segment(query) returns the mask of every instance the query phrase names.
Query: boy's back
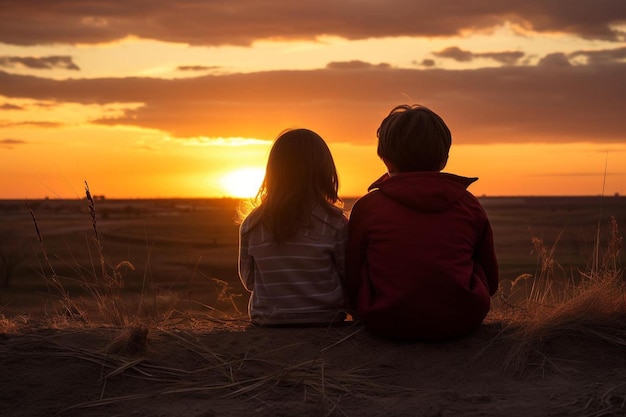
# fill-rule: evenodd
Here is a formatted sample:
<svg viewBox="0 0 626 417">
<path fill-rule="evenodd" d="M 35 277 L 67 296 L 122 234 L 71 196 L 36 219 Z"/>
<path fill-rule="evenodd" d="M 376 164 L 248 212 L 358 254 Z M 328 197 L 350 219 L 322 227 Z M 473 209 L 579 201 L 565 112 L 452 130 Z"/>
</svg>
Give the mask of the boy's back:
<svg viewBox="0 0 626 417">
<path fill-rule="evenodd" d="M 492 249 L 492 234 L 488 220 L 478 200 L 464 189 L 475 180 L 442 173 L 418 172 L 399 174 L 373 185 L 375 189 L 355 203 L 350 218 L 350 235 L 348 251 L 348 292 L 359 317 L 374 334 L 396 338 L 443 339 L 470 332 L 479 326 L 489 309 L 490 296 L 497 286 L 497 265 Z"/>
</svg>

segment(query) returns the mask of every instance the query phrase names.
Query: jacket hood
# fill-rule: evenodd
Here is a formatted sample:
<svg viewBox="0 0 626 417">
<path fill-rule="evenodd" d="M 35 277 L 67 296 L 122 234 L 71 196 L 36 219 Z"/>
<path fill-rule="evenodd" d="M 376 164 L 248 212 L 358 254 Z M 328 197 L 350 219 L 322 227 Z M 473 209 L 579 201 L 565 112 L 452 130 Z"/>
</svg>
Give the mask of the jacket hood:
<svg viewBox="0 0 626 417">
<path fill-rule="evenodd" d="M 399 173 L 392 176 L 385 174 L 376 181 L 369 187 L 369 191 L 376 190 L 388 197 L 401 203 L 406 206 L 420 211 L 437 212 L 445 211 L 457 203 L 466 193 L 467 187 L 479 178 L 469 178 L 447 173 L 435 172 L 409 172 L 407 173 Z"/>
</svg>

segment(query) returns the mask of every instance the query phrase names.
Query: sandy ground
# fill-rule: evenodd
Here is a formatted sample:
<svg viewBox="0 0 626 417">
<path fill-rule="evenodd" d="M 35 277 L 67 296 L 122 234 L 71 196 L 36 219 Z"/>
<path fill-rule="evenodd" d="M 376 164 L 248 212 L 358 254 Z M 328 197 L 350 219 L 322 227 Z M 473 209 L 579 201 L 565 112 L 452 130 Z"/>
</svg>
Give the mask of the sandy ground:
<svg viewBox="0 0 626 417">
<path fill-rule="evenodd" d="M 542 347 L 541 354 L 531 355 L 521 375 L 506 369 L 507 357 L 519 342 L 503 333 L 501 323 L 489 321 L 474 335 L 447 343 L 399 343 L 373 338 L 358 324 L 329 328 L 254 328 L 242 322 L 220 324 L 198 321 L 165 328 L 150 328 L 144 341 L 140 332 L 134 332 L 138 344 L 129 343 L 125 331 L 116 328 L 68 327 L 53 329 L 30 325 L 0 334 L 0 416 L 177 416 L 198 417 L 221 416 L 534 416 L 607 416 L 626 415 L 626 350 L 600 341 L 579 340 L 569 337 L 556 338 Z"/>
</svg>

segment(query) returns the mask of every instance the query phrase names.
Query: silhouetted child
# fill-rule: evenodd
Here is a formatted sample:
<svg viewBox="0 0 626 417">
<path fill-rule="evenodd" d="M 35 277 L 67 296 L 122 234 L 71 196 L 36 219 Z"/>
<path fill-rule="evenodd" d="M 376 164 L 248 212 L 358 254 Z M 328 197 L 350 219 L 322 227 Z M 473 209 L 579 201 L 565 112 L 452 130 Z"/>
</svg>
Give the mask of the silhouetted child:
<svg viewBox="0 0 626 417">
<path fill-rule="evenodd" d="M 274 143 L 269 155 L 265 177 L 257 197 L 260 203 L 245 219 L 240 227 L 239 272 L 242 283 L 251 294 L 249 304 L 249 315 L 252 321 L 261 325 L 322 324 L 344 321 L 346 308 L 343 287 L 345 276 L 345 247 L 347 240 L 347 219 L 338 205 L 341 201 L 338 196 L 338 177 L 331 153 L 323 139 L 315 132 L 305 129 L 284 131 Z"/>
<path fill-rule="evenodd" d="M 441 340 L 465 335 L 477 329 L 490 309 L 490 297 L 497 290 L 499 278 L 490 223 L 480 203 L 466 188 L 477 179 L 440 172 L 446 165 L 451 144 L 451 133 L 443 120 L 427 107 L 402 105 L 394 108 L 378 128 L 378 153 L 389 171 L 370 186 L 369 193 L 357 200 L 351 211 L 347 257 L 347 293 L 357 316 L 372 334 L 397 339 Z"/>
</svg>

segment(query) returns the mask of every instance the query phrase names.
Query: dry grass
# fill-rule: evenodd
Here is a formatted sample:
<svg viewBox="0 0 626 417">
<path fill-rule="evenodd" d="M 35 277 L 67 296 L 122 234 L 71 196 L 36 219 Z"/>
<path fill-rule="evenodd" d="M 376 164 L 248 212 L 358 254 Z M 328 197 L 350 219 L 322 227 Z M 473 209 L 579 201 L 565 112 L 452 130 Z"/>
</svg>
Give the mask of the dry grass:
<svg viewBox="0 0 626 417">
<path fill-rule="evenodd" d="M 29 319 L 28 316 L 22 315 L 8 318 L 4 314 L 0 314 L 0 333 L 5 334 L 9 334 L 18 333 L 21 328 L 29 323 Z"/>
<path fill-rule="evenodd" d="M 91 269 L 77 265 L 73 269 L 76 273 L 76 277 L 58 276 L 47 252 L 44 238 L 33 210 L 29 208 L 40 248 L 39 270 L 46 283 L 49 294 L 53 296 L 60 309 L 54 309 L 46 318 L 45 327 L 60 329 L 79 326 L 85 327 L 112 326 L 118 328 L 119 333 L 109 344 L 108 351 L 120 355 L 133 356 L 145 353 L 149 331 L 161 324 L 174 322 L 187 323 L 195 321 L 186 312 L 177 310 L 179 300 L 177 294 L 148 294 L 147 278 L 144 274 L 142 289 L 139 296 L 125 293 L 124 271 L 134 270 L 133 264 L 126 260 L 115 263 L 109 263 L 105 255 L 103 240 L 98 228 L 96 205 L 86 181 L 85 192 L 93 233 L 92 237 L 87 246 L 91 263 Z M 234 299 L 237 295 L 233 295 L 224 281 L 214 279 L 218 292 L 218 301 L 230 303 L 239 314 Z M 211 306 L 205 306 L 210 314 L 200 318 L 218 324 L 233 318 Z M 1 316 L 0 331 L 7 333 L 13 331 L 26 324 L 17 319 L 9 319 Z M 64 283 L 76 283 L 83 291 L 84 295 L 78 297 L 70 295 Z"/>
<path fill-rule="evenodd" d="M 513 341 L 511 350 L 504 364 L 504 370 L 521 375 L 531 368 L 543 372 L 545 367 L 559 368 L 554 359 L 548 352 L 550 343 L 559 339 L 569 339 L 581 341 L 606 343 L 620 347 L 626 347 L 626 285 L 619 259 L 623 241 L 619 235 L 617 222 L 613 217 L 609 225 L 608 245 L 602 250 L 598 233 L 594 252 L 588 270 L 569 273 L 554 260 L 554 248 L 545 248 L 541 240 L 534 237 L 533 242 L 538 258 L 538 272 L 535 276 L 524 275 L 515 280 L 509 289 L 501 295 L 502 299 L 494 314 L 506 322 L 506 329 L 503 336 Z"/>
<path fill-rule="evenodd" d="M 55 298 L 57 307 L 48 313 L 44 319 L 25 316 L 10 318 L 0 315 L 0 332 L 6 333 L 17 332 L 21 328 L 32 326 L 47 327 L 52 329 L 112 327 L 119 333 L 108 344 L 107 353 L 131 357 L 144 354 L 148 344 L 148 338 L 152 331 L 160 326 L 180 325 L 191 329 L 200 328 L 204 329 L 227 324 L 236 326 L 242 313 L 237 306 L 236 300 L 240 295 L 231 291 L 227 282 L 206 276 L 199 271 L 193 271 L 213 283 L 217 296 L 217 301 L 230 308 L 235 313 L 229 314 L 212 306 L 191 301 L 198 309 L 192 313 L 177 309 L 181 301 L 175 292 L 164 293 L 161 289 L 149 290 L 148 277 L 144 275 L 140 294 L 125 290 L 125 273 L 135 269 L 134 265 L 126 260 L 110 263 L 105 254 L 104 243 L 98 227 L 96 204 L 88 186 L 85 181 L 85 192 L 93 234 L 87 244 L 88 257 L 91 261 L 90 269 L 78 264 L 72 269 L 76 276 L 60 276 L 56 271 L 49 257 L 44 238 L 33 210 L 29 207 L 40 249 L 39 272 L 45 281 L 49 294 Z M 84 295 L 71 294 L 65 287 L 69 283 L 80 286 Z M 150 264 L 150 253 L 146 263 Z"/>
<path fill-rule="evenodd" d="M 170 331 L 163 329 L 155 330 L 155 337 L 163 342 L 168 339 L 176 344 L 179 356 L 186 352 L 196 359 L 187 367 L 160 366 L 157 352 L 154 356 L 146 344 L 144 329 L 131 329 L 126 337 L 138 339 L 141 351 L 129 358 L 126 342 L 119 344 L 117 337 L 103 350 L 82 347 L 78 345 L 65 343 L 54 337 L 45 337 L 47 357 L 69 358 L 98 365 L 101 369 L 102 394 L 99 399 L 78 403 L 65 410 L 92 408 L 144 399 L 191 394 L 198 395 L 206 394 L 220 398 L 239 398 L 264 400 L 267 396 L 274 397 L 278 393 L 300 391 L 303 402 L 321 405 L 326 415 L 342 412 L 338 405 L 344 395 L 378 395 L 382 392 L 408 392 L 412 389 L 378 382 L 378 376 L 365 366 L 343 369 L 327 366 L 325 354 L 360 332 L 360 326 L 356 331 L 349 329 L 337 340 L 325 340 L 316 355 L 310 358 L 287 360 L 277 358 L 288 358 L 306 345 L 307 341 L 279 346 L 272 350 L 256 354 L 249 352 L 234 354 L 222 349 L 214 350 L 194 335 L 180 330 Z M 120 375 L 132 379 L 144 381 L 152 388 L 148 391 L 124 395 L 106 395 L 107 384 Z M 42 336 L 29 334 L 22 337 L 22 343 L 28 344 L 41 340 Z M 110 332 L 114 329 L 92 329 L 87 331 Z"/>
</svg>

